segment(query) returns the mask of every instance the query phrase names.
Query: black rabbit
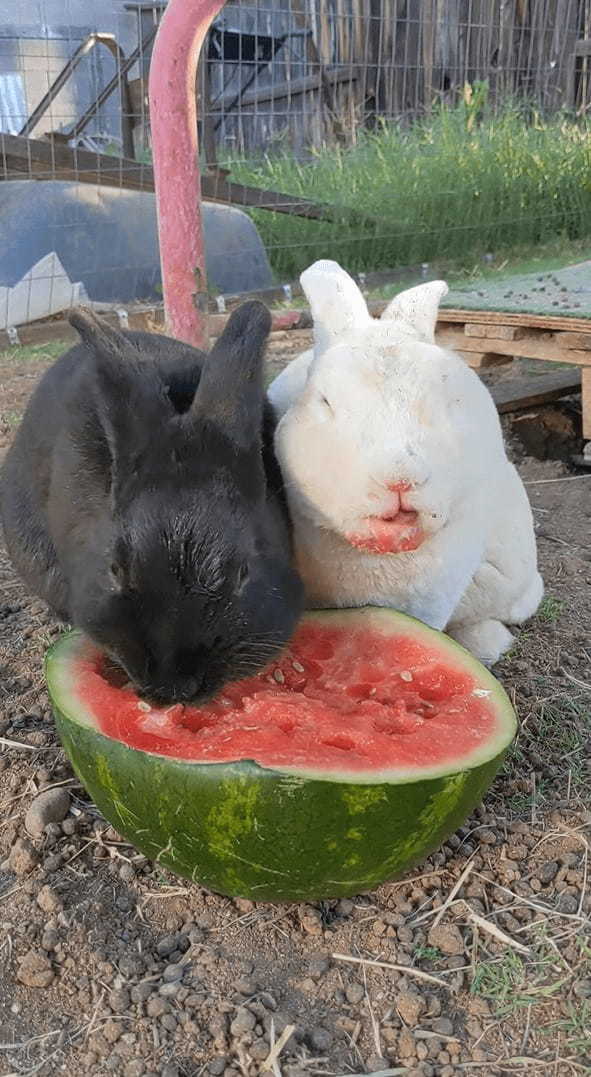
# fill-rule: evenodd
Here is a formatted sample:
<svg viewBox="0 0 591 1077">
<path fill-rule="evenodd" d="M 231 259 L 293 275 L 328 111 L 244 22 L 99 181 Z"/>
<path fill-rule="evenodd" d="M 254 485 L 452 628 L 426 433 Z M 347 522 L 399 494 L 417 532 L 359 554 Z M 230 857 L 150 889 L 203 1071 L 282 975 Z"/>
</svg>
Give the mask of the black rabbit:
<svg viewBox="0 0 591 1077">
<path fill-rule="evenodd" d="M 248 302 L 233 313 L 209 356 L 187 345 L 158 334 L 118 331 L 88 312 L 75 312 L 70 319 L 82 339 L 47 371 L 33 395 L 1 473 L 0 506 L 8 550 L 15 567 L 32 591 L 42 597 L 60 618 L 86 631 L 124 670 L 140 691 L 157 701 L 206 700 L 228 682 L 260 670 L 289 640 L 303 606 L 303 589 L 292 562 L 291 536 L 280 471 L 273 452 L 274 419 L 264 394 L 262 365 L 271 316 L 262 303 Z"/>
</svg>

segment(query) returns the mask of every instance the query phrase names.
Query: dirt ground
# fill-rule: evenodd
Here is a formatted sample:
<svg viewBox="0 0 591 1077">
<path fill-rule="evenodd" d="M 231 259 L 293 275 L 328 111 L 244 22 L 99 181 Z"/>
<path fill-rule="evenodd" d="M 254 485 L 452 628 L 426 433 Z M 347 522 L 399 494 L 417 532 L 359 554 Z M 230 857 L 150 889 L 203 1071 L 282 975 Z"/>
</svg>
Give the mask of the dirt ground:
<svg viewBox="0 0 591 1077">
<path fill-rule="evenodd" d="M 0 1075 L 112 1074 L 116 1077 L 196 1077 L 200 1075 L 302 1077 L 374 1073 L 434 1077 L 518 1074 L 559 1076 L 591 1072 L 591 888 L 588 881 L 591 822 L 591 474 L 576 473 L 562 462 L 518 459 L 534 509 L 547 598 L 496 672 L 517 704 L 520 737 L 484 803 L 449 842 L 408 878 L 351 900 L 273 906 L 220 897 L 178 880 L 136 853 L 106 824 L 75 779 L 57 741 L 41 672 L 44 650 L 61 629 L 19 583 L 4 554 L 0 552 Z M 36 379 L 60 346 L 0 358 L 0 454 L 7 446 Z M 41 790 L 49 790 L 48 804 L 35 799 Z"/>
</svg>

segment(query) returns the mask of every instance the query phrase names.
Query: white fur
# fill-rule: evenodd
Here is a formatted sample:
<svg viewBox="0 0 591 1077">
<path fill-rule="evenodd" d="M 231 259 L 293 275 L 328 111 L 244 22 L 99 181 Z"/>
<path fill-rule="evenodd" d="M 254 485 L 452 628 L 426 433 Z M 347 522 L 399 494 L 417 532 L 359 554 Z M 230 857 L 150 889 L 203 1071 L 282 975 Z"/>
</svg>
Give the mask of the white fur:
<svg viewBox="0 0 591 1077">
<path fill-rule="evenodd" d="M 286 483 L 295 530 L 298 565 L 306 587 L 309 605 L 316 607 L 378 605 L 398 608 L 453 636 L 490 665 L 510 646 L 512 637 L 506 625 L 519 624 L 535 612 L 544 588 L 538 573 L 532 513 L 518 473 L 506 457 L 499 420 L 492 398 L 476 374 L 458 357 L 433 343 L 438 306 L 448 287 L 442 282 L 430 282 L 397 295 L 379 320 L 372 319 L 358 287 L 336 262 L 322 261 L 311 266 L 300 278 L 314 317 L 315 348 L 295 359 L 273 383 L 268 394 L 280 419 L 276 434 L 276 447 Z M 415 519 L 404 514 L 392 520 L 398 507 L 414 513 L 424 537 L 418 548 L 404 552 L 374 552 L 350 543 L 366 544 L 375 533 L 389 543 L 399 522 Z"/>
</svg>

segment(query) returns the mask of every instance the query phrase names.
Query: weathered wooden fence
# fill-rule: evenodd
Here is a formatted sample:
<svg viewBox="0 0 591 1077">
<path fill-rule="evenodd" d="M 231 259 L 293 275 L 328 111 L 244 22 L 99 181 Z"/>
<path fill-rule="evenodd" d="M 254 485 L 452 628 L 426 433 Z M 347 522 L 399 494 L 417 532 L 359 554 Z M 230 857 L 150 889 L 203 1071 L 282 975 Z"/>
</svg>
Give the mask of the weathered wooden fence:
<svg viewBox="0 0 591 1077">
<path fill-rule="evenodd" d="M 427 113 L 438 102 L 455 102 L 467 84 L 487 83 L 487 97 L 494 105 L 509 98 L 526 99 L 548 112 L 576 104 L 586 109 L 591 88 L 587 75 L 587 56 L 575 56 L 577 41 L 591 37 L 591 0 L 268 0 L 257 3 L 228 3 L 210 40 L 203 112 L 207 112 L 208 147 L 249 154 L 279 143 L 298 151 L 331 138 L 352 141 L 360 127 L 373 125 L 380 119 L 411 118 Z M 243 34 L 240 52 L 231 31 Z"/>
</svg>

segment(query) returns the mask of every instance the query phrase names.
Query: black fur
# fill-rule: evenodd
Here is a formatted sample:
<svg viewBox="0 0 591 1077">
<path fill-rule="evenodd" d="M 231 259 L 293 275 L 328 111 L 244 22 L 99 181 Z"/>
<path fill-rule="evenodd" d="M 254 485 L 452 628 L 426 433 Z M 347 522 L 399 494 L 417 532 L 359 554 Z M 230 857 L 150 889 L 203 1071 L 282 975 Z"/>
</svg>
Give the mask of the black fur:
<svg viewBox="0 0 591 1077">
<path fill-rule="evenodd" d="M 271 319 L 263 304 L 252 302 L 237 309 L 210 356 L 160 334 L 116 331 L 90 313 L 75 312 L 70 319 L 83 340 L 59 359 L 44 376 L 31 399 L 0 476 L 0 509 L 9 553 L 19 574 L 61 619 L 83 629 L 119 663 L 142 692 L 157 700 L 205 700 L 227 683 L 262 668 L 289 640 L 301 610 L 304 593 L 292 562 L 291 536 L 279 469 L 273 450 L 274 419 L 264 396 L 262 362 Z"/>
</svg>

